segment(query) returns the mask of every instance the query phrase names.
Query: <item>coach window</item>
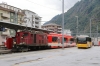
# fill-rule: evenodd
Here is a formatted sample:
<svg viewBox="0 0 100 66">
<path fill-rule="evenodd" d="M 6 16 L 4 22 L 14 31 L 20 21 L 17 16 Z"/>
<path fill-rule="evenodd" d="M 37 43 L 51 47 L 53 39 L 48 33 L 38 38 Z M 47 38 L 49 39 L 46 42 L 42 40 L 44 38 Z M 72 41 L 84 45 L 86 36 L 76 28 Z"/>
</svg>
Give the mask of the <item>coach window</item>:
<svg viewBox="0 0 100 66">
<path fill-rule="evenodd" d="M 52 37 L 52 41 L 55 42 L 58 40 L 58 37 Z"/>
<path fill-rule="evenodd" d="M 68 39 L 64 38 L 64 42 L 68 41 L 66 40 Z"/>
</svg>

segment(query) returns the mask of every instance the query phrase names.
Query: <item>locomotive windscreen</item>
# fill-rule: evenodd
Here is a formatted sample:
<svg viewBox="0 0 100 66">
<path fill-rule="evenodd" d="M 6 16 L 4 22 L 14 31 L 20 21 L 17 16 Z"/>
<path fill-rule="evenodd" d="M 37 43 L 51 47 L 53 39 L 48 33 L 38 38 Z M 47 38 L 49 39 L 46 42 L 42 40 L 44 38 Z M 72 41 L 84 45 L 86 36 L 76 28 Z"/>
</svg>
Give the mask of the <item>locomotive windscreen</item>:
<svg viewBox="0 0 100 66">
<path fill-rule="evenodd" d="M 28 36 L 28 33 L 24 33 L 23 36 Z"/>
</svg>

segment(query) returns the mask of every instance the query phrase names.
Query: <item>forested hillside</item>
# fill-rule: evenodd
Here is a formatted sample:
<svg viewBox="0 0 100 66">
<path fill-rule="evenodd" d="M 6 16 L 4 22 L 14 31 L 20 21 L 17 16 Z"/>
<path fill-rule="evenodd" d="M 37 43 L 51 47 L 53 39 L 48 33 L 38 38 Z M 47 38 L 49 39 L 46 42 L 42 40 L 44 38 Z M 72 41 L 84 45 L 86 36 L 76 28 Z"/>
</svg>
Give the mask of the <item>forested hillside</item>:
<svg viewBox="0 0 100 66">
<path fill-rule="evenodd" d="M 77 18 L 74 16 L 78 16 L 78 20 L 79 24 L 78 25 L 79 29 L 79 33 L 85 33 L 89 32 L 90 28 L 89 30 L 90 19 L 93 19 L 91 20 L 92 22 L 91 26 L 92 24 L 92 32 L 96 32 L 97 28 L 96 30 L 97 27 L 95 26 L 99 25 L 99 33 L 100 31 L 100 22 L 99 24 L 100 20 L 100 0 L 82 0 L 78 2 L 73 6 L 73 7 L 66 12 L 64 14 L 64 18 L 65 16 L 64 21 L 65 21 L 64 24 L 64 28 L 66 29 L 70 29 L 74 32 L 72 33 L 76 33 L 76 26 Z M 56 23 L 60 25 L 62 24 L 62 14 L 58 15 L 57 15 L 50 20 L 49 22 L 45 23 L 45 24 L 53 22 L 54 23 Z"/>
</svg>

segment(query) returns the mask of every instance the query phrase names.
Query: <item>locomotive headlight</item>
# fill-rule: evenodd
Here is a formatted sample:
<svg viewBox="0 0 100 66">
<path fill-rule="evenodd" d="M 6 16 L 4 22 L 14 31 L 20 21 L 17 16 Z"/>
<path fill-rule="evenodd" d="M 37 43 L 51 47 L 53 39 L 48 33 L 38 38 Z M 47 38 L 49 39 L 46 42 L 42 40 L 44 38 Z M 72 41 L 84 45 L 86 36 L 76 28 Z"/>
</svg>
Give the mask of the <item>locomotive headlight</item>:
<svg viewBox="0 0 100 66">
<path fill-rule="evenodd" d="M 16 44 L 16 42 L 13 43 Z"/>
<path fill-rule="evenodd" d="M 25 44 L 25 42 L 22 43 Z"/>
<path fill-rule="evenodd" d="M 19 43 L 22 44 L 24 43 Z"/>
<path fill-rule="evenodd" d="M 14 45 L 13 46 L 14 48 Z"/>
<path fill-rule="evenodd" d="M 22 36 L 21 38 L 23 38 Z"/>
</svg>

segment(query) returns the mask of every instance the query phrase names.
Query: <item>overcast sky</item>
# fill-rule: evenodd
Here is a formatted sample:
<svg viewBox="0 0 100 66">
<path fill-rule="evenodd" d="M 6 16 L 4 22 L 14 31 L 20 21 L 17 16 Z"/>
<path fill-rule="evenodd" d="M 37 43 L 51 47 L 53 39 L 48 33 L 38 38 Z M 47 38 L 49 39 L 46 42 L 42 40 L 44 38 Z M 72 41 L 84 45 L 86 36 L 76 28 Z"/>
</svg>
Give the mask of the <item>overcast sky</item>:
<svg viewBox="0 0 100 66">
<path fill-rule="evenodd" d="M 43 22 L 42 23 L 42 24 L 46 21 L 48 21 L 54 17 L 55 15 L 63 13 L 62 12 L 62 0 L 0 0 L 0 3 L 5 2 L 10 5 L 23 9 L 27 9 L 32 11 L 36 13 L 41 17 L 42 17 L 42 21 L 45 21 Z M 65 5 L 64 3 L 65 9 L 64 7 L 65 11 L 65 12 L 70 8 L 77 2 L 80 0 L 64 0 L 65 2 L 64 1 Z"/>
</svg>

